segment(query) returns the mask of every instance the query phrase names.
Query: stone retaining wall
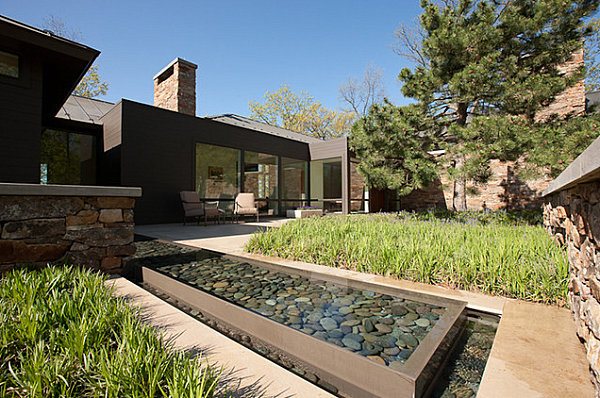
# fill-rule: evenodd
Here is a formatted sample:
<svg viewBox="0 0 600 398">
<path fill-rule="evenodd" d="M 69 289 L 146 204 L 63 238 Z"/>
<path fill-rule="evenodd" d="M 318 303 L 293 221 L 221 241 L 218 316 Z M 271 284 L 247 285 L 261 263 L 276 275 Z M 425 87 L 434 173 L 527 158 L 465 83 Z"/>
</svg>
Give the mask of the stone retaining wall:
<svg viewBox="0 0 600 398">
<path fill-rule="evenodd" d="M 134 211 L 135 197 L 140 196 L 142 190 L 127 188 L 48 186 L 29 184 L 0 184 L 0 271 L 5 271 L 19 265 L 44 265 L 49 262 L 77 264 L 111 273 L 119 273 L 122 269 L 123 260 L 135 253 L 135 248 L 132 244 L 134 236 Z"/>
<path fill-rule="evenodd" d="M 569 277 L 569 293 L 570 303 L 577 327 L 577 334 L 584 343 L 593 381 L 596 387 L 596 397 L 600 397 L 600 156 L 600 137 L 558 177 L 553 181 L 545 192 L 544 219 L 545 227 L 557 243 L 566 247 L 570 264 Z"/>
<path fill-rule="evenodd" d="M 598 391 L 600 387 L 600 182 L 592 182 L 578 185 L 549 197 L 544 207 L 544 222 L 548 231 L 555 239 L 558 244 L 566 245 L 570 266 L 569 296 L 573 313 L 576 321 L 578 335 L 584 342 L 590 364 L 594 382 Z"/>
</svg>

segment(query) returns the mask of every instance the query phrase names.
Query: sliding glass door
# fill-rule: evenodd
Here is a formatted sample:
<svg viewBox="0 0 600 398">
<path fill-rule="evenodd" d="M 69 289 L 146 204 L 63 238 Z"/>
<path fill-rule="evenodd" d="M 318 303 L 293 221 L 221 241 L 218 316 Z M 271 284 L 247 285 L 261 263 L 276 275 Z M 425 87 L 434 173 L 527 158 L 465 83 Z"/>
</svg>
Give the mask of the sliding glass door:
<svg viewBox="0 0 600 398">
<path fill-rule="evenodd" d="M 232 202 L 234 197 L 239 193 L 240 181 L 240 171 L 241 151 L 236 149 L 205 144 L 196 144 L 196 190 L 201 198 L 228 200 Z"/>
</svg>

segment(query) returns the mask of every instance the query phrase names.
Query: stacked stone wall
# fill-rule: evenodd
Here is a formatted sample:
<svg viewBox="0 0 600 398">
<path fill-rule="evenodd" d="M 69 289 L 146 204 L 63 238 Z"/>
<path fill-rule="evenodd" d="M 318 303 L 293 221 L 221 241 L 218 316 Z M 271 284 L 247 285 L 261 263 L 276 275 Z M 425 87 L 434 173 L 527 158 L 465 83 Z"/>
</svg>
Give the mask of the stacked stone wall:
<svg viewBox="0 0 600 398">
<path fill-rule="evenodd" d="M 517 162 L 502 161 L 495 159 L 490 162 L 490 168 L 491 176 L 486 184 L 469 184 L 467 191 L 467 209 L 472 210 L 480 210 L 484 208 L 495 210 L 505 209 L 510 210 L 533 208 L 540 208 L 543 202 L 541 195 L 551 182 L 551 178 L 546 175 L 534 179 L 526 180 L 519 178 L 519 168 L 524 167 Z M 415 191 L 401 199 L 401 208 L 405 210 L 419 211 L 435 208 L 452 209 L 453 183 L 446 175 L 442 175 L 440 179 L 427 188 Z"/>
<path fill-rule="evenodd" d="M 44 265 L 48 263 L 70 263 L 104 271 L 108 273 L 120 273 L 125 259 L 135 253 L 134 238 L 134 209 L 135 199 L 130 197 L 88 196 L 74 196 L 0 195 L 0 270 L 5 271 L 20 265 Z"/>
<path fill-rule="evenodd" d="M 586 350 L 593 381 L 596 387 L 596 396 L 600 398 L 600 182 L 581 183 L 575 186 L 553 194 L 547 197 L 544 207 L 544 225 L 557 243 L 566 247 L 570 264 L 569 277 L 569 295 L 571 306 L 577 326 L 577 333 L 584 343 Z"/>
</svg>

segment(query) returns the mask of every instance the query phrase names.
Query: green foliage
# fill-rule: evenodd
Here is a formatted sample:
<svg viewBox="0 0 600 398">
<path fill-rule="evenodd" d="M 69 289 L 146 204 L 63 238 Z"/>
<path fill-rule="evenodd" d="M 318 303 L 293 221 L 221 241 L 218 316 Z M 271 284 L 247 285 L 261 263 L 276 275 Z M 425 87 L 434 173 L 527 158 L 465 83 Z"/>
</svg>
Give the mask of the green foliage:
<svg viewBox="0 0 600 398">
<path fill-rule="evenodd" d="M 74 95 L 78 95 L 84 97 L 90 98 L 94 98 L 102 95 L 106 95 L 109 86 L 107 82 L 102 80 L 98 71 L 98 65 L 92 65 L 89 69 L 76 88 L 73 92 Z"/>
<path fill-rule="evenodd" d="M 527 210 L 507 211 L 503 210 L 497 211 L 470 211 L 452 212 L 447 210 L 437 209 L 433 210 L 424 212 L 414 212 L 402 211 L 396 214 L 398 219 L 404 220 L 423 221 L 435 221 L 454 222 L 468 224 L 517 226 L 528 225 L 543 225 L 543 216 L 541 210 Z"/>
<path fill-rule="evenodd" d="M 513 225 L 512 221 L 504 219 L 507 213 L 496 220 L 492 216 L 484 222 L 471 222 L 470 215 L 464 218 L 467 224 L 432 217 L 429 222 L 391 215 L 368 215 L 334 216 L 298 220 L 254 235 L 246 247 L 247 251 L 336 267 L 378 274 L 438 285 L 533 301 L 563 305 L 567 302 L 568 262 L 564 250 L 556 246 L 542 226 Z"/>
<path fill-rule="evenodd" d="M 141 322 L 139 312 L 129 307 L 124 300 L 113 297 L 105 284 L 106 278 L 92 272 L 70 267 L 50 267 L 36 271 L 16 270 L 8 273 L 0 281 L 0 379 L 0 396 L 5 397 L 212 397 L 217 380 L 214 370 L 183 353 L 175 350 L 151 327 Z"/>
<path fill-rule="evenodd" d="M 555 96 L 582 78 L 584 69 L 565 75 L 559 69 L 581 46 L 582 40 L 593 32 L 585 20 L 597 10 L 598 2 L 589 0 L 521 0 L 506 2 L 490 0 L 467 0 L 445 1 L 440 5 L 433 1 L 423 0 L 420 21 L 421 31 L 418 43 L 403 30 L 399 33 L 410 58 L 417 61 L 416 68 L 404 68 L 399 74 L 403 94 L 418 101 L 416 107 L 423 110 L 423 120 L 427 120 L 427 136 L 437 139 L 434 145 L 447 151 L 447 156 L 438 160 L 440 167 L 448 168 L 448 174 L 464 188 L 455 189 L 455 195 L 464 195 L 467 179 L 483 183 L 489 176 L 489 160 L 495 158 L 515 160 L 531 148 L 531 137 L 542 133 L 530 134 L 535 127 L 534 118 L 537 111 L 551 102 Z M 376 157 L 384 157 L 390 153 L 401 154 L 431 148 L 429 142 L 421 148 L 410 141 L 392 140 L 392 136 L 405 134 L 400 128 L 418 131 L 423 121 L 415 123 L 413 112 L 403 110 L 397 113 L 402 121 L 394 120 L 385 126 L 387 140 L 383 141 L 375 134 L 362 134 L 360 126 L 352 132 L 359 134 L 357 148 Z M 373 174 L 395 175 L 398 161 L 385 164 L 364 162 L 362 170 L 366 175 Z M 425 169 L 424 174 L 429 175 L 431 162 L 419 162 Z M 409 184 L 402 192 L 408 192 L 420 184 Z M 461 206 L 467 205 L 464 197 L 454 201 Z M 416 170 L 410 169 L 411 176 L 421 174 Z M 390 145 L 406 146 L 402 148 L 390 149 Z M 426 154 L 410 156 L 425 158 Z M 377 107 L 372 112 L 382 112 Z M 587 139 L 575 139 L 582 142 Z"/>
<path fill-rule="evenodd" d="M 403 193 L 408 193 L 412 190 L 426 186 L 436 178 L 436 164 L 434 159 L 426 153 L 434 148 L 435 139 L 432 135 L 432 123 L 420 107 L 413 105 L 402 107 L 397 107 L 386 101 L 382 104 L 376 104 L 372 106 L 369 114 L 353 126 L 352 133 L 350 137 L 350 145 L 360 160 L 358 168 L 363 175 L 368 186 L 382 189 L 389 188 L 396 189 Z"/>
<path fill-rule="evenodd" d="M 264 103 L 250 101 L 249 106 L 251 113 L 250 117 L 263 122 L 317 138 L 327 139 L 341 136 L 348 133 L 354 121 L 354 114 L 350 112 L 339 112 L 327 109 L 306 92 L 294 93 L 288 86 L 284 85 L 274 92 L 267 92 L 264 97 Z"/>
<path fill-rule="evenodd" d="M 585 80 L 586 90 L 589 91 L 595 91 L 600 90 L 600 19 L 592 19 L 588 25 L 590 30 L 592 33 L 585 39 L 584 55 L 586 74 Z"/>
<path fill-rule="evenodd" d="M 528 163 L 548 171 L 551 176 L 556 177 L 580 154 L 600 135 L 600 114 L 593 114 L 585 117 L 580 117 L 563 120 L 557 120 L 536 126 L 536 128 L 529 130 L 531 134 L 527 140 L 527 150 L 525 151 L 526 159 Z"/>
</svg>

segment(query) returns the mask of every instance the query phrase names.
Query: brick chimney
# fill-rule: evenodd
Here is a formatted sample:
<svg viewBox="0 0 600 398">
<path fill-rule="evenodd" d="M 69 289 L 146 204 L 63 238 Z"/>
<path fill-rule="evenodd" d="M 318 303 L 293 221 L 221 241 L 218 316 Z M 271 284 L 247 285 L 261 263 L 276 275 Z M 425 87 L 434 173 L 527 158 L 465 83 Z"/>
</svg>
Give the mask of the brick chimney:
<svg viewBox="0 0 600 398">
<path fill-rule="evenodd" d="M 196 112 L 196 94 L 195 90 L 196 84 L 196 73 L 197 65 L 177 57 L 158 73 L 154 77 L 154 106 L 186 114 L 195 116 Z"/>
<path fill-rule="evenodd" d="M 556 96 L 553 102 L 546 107 L 539 110 L 535 117 L 536 121 L 544 121 L 553 116 L 560 118 L 564 118 L 568 116 L 579 116 L 584 114 L 586 109 L 586 100 L 584 80 L 582 79 L 575 84 Z M 584 66 L 584 53 L 582 48 L 572 54 L 571 59 L 564 64 L 558 67 L 560 73 L 567 75 L 571 75 Z"/>
</svg>

